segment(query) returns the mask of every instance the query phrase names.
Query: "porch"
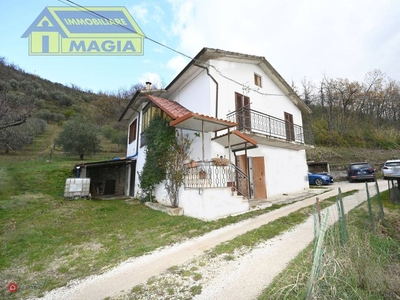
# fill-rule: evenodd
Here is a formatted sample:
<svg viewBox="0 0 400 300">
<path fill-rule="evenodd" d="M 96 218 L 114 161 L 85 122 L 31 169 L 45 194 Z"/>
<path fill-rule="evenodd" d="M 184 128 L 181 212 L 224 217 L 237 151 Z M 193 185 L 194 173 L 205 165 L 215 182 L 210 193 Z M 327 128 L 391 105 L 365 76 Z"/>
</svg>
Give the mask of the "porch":
<svg viewBox="0 0 400 300">
<path fill-rule="evenodd" d="M 235 165 L 230 163 L 227 159 L 222 159 L 218 161 L 201 161 L 193 163 L 187 166 L 187 172 L 185 177 L 184 186 L 185 189 L 197 189 L 201 190 L 206 189 L 213 189 L 230 187 L 231 193 L 232 196 L 237 195 L 242 196 L 248 199 L 251 197 L 249 177 Z"/>
</svg>

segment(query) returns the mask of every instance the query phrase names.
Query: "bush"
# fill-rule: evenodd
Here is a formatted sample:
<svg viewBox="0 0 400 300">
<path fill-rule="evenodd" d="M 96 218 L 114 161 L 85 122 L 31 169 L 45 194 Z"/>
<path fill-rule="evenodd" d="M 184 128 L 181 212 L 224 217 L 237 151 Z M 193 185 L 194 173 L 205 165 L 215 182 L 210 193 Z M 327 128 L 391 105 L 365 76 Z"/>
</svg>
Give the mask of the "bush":
<svg viewBox="0 0 400 300">
<path fill-rule="evenodd" d="M 72 110 L 67 110 L 64 114 L 66 118 L 67 119 L 68 119 L 72 116 L 76 114 L 77 112 L 71 109 Z"/>
<path fill-rule="evenodd" d="M 101 132 L 104 137 L 110 140 L 111 140 L 113 136 L 116 132 L 116 131 L 113 127 L 109 125 L 106 125 L 101 128 Z"/>
<path fill-rule="evenodd" d="M 27 124 L 29 125 L 30 129 L 30 133 L 34 136 L 36 136 L 46 131 L 47 124 L 44 120 L 37 118 L 31 118 L 27 120 Z"/>
<path fill-rule="evenodd" d="M 65 119 L 64 115 L 60 113 L 56 113 L 52 112 L 47 109 L 42 109 L 37 112 L 36 111 L 35 117 L 38 118 L 42 119 L 48 122 L 59 122 L 65 120 Z"/>
</svg>

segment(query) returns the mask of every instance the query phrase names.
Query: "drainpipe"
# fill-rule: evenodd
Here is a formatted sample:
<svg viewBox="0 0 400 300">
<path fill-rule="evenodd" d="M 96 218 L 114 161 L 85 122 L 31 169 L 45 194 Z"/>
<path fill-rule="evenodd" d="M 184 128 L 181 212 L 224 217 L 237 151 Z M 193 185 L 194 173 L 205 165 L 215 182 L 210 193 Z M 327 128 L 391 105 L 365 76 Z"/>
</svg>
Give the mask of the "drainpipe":
<svg viewBox="0 0 400 300">
<path fill-rule="evenodd" d="M 208 68 L 201 65 L 195 64 L 194 65 L 200 68 L 202 68 L 206 70 L 207 74 L 214 82 L 216 86 L 216 99 L 215 114 L 215 118 L 218 118 L 218 97 L 219 87 L 218 83 L 213 76 L 209 73 L 209 69 Z M 202 136 L 203 142 L 202 140 L 203 154 L 203 162 L 204 160 L 204 121 L 202 121 Z M 214 134 L 215 138 L 217 135 L 215 132 Z"/>
<path fill-rule="evenodd" d="M 213 76 L 209 73 L 209 69 L 206 67 L 196 64 L 193 64 L 196 66 L 200 68 L 202 68 L 206 70 L 208 76 L 213 80 L 216 85 L 216 103 L 215 114 L 215 118 L 218 118 L 218 93 L 219 87 L 218 83 Z"/>
<path fill-rule="evenodd" d="M 127 157 L 128 158 L 132 159 L 136 157 L 137 157 L 138 153 L 139 145 L 139 130 L 136 130 L 137 138 L 136 137 L 137 144 L 136 149 L 136 153 L 132 155 Z M 132 172 L 131 170 L 128 178 L 129 180 L 128 184 L 129 188 L 128 193 L 128 197 L 131 193 L 131 188 L 130 184 L 131 180 Z M 133 110 L 137 112 L 138 114 L 138 120 L 137 125 L 139 128 L 140 124 L 140 112 L 138 110 L 131 108 Z M 132 168 L 132 164 L 130 164 L 130 168 Z"/>
</svg>

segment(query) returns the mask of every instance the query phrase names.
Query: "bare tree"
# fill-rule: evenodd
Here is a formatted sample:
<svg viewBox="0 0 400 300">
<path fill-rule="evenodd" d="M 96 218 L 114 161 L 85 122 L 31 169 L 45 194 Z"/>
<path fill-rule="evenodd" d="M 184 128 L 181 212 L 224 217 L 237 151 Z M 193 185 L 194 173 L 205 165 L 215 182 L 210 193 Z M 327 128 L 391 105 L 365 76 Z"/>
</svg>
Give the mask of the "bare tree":
<svg viewBox="0 0 400 300">
<path fill-rule="evenodd" d="M 302 96 L 305 103 L 308 105 L 312 104 L 315 97 L 314 93 L 315 89 L 315 85 L 311 80 L 307 80 L 305 76 L 301 81 L 302 89 L 303 87 L 303 92 Z"/>
</svg>

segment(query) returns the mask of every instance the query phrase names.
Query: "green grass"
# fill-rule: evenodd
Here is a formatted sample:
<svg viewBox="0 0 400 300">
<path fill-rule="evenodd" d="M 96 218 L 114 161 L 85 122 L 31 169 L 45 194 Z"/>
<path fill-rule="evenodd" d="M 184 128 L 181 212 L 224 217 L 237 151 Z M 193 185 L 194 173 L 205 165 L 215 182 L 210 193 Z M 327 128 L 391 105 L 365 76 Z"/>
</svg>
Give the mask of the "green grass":
<svg viewBox="0 0 400 300">
<path fill-rule="evenodd" d="M 131 257 L 136 257 L 158 248 L 191 238 L 236 222 L 262 214 L 282 206 L 277 205 L 263 210 L 257 210 L 246 214 L 210 222 L 204 222 L 190 217 L 173 217 L 151 209 L 135 200 L 117 200 L 107 201 L 85 200 L 64 200 L 63 196 L 65 180 L 73 175 L 72 168 L 80 160 L 72 157 L 66 157 L 57 152 L 50 155 L 51 148 L 46 148 L 46 139 L 37 139 L 33 145 L 24 151 L 0 156 L 0 283 L 3 287 L 14 281 L 18 283 L 19 289 L 16 294 L 11 295 L 3 288 L 0 293 L 0 298 L 38 296 L 44 292 L 65 285 L 70 280 L 102 272 Z M 103 153 L 89 159 L 94 160 L 102 159 L 111 153 Z"/>
<path fill-rule="evenodd" d="M 133 200 L 98 201 L 94 200 L 64 200 L 63 196 L 65 180 L 73 175 L 72 168 L 76 163 L 81 162 L 78 158 L 65 156 L 58 151 L 52 151 L 52 133 L 46 132 L 44 136 L 35 139 L 35 143 L 23 151 L 0 155 L 0 285 L 5 288 L 10 282 L 17 282 L 19 289 L 17 293 L 10 295 L 4 288 L 0 292 L 0 298 L 14 299 L 40 296 L 46 291 L 65 285 L 71 280 L 103 272 L 128 258 L 140 256 L 161 247 L 173 244 L 240 221 L 260 215 L 283 206 L 277 205 L 261 210 L 257 210 L 237 216 L 233 216 L 210 222 L 204 222 L 190 217 L 173 217 L 151 209 Z M 243 245 L 254 245 L 261 237 L 273 236 L 302 221 L 312 212 L 312 207 L 277 221 L 275 225 L 265 226 L 214 249 L 215 253 L 227 253 L 227 259 L 234 248 Z M 123 156 L 124 153 L 113 152 L 113 146 L 108 144 L 107 151 L 92 157 L 85 158 L 85 162 L 109 159 L 116 156 Z M 194 284 L 192 294 L 199 294 L 201 287 Z M 190 274 L 195 281 L 200 279 L 194 269 Z M 332 204 L 333 198 L 321 202 L 322 206 Z"/>
<path fill-rule="evenodd" d="M 331 248 L 325 252 L 324 272 L 320 279 L 319 289 L 315 299 L 392 299 L 399 288 L 399 260 L 400 232 L 396 232 L 399 214 L 396 206 L 386 200 L 385 207 L 391 207 L 395 210 L 386 210 L 386 217 L 380 229 L 389 230 L 395 235 L 368 233 L 369 224 L 368 211 L 365 203 L 357 209 L 351 211 L 349 222 L 350 239 L 345 248 L 341 248 L 338 237 L 339 233 L 336 225 L 329 232 L 327 240 Z M 199 283 L 192 282 L 196 275 L 190 276 L 194 272 L 198 272 L 199 268 L 206 268 L 210 261 L 222 258 L 227 261 L 236 259 L 240 260 L 240 256 L 259 244 L 302 222 L 313 213 L 314 209 L 310 206 L 244 234 L 232 240 L 217 246 L 201 257 L 194 260 L 190 263 L 172 267 L 164 274 L 152 278 L 145 284 L 133 288 L 130 293 L 126 295 L 127 299 L 147 299 L 156 295 L 173 299 L 190 299 L 190 286 L 196 286 L 201 290 L 206 283 L 202 281 L 203 276 L 198 276 Z M 313 249 L 311 244 L 296 258 L 292 262 L 288 267 L 260 297 L 260 299 L 305 299 L 311 266 Z M 321 202 L 322 209 L 334 203 L 337 197 L 332 197 Z M 353 194 L 357 191 L 352 191 L 342 194 L 343 197 Z M 171 292 L 167 295 L 165 289 L 166 284 Z M 378 213 L 378 206 L 374 205 L 374 213 Z M 335 281 L 323 280 L 328 276 Z M 179 293 L 182 288 L 185 294 Z"/>
<path fill-rule="evenodd" d="M 340 246 L 338 239 L 338 230 L 337 225 L 328 230 L 321 273 L 314 294 L 315 299 L 397 299 L 400 294 L 400 233 L 399 228 L 400 206 L 387 201 L 388 193 L 383 191 L 382 195 L 385 208 L 385 219 L 377 225 L 375 231 L 370 230 L 367 204 L 365 203 L 357 209 L 351 211 L 347 216 L 349 239 L 345 246 Z M 313 248 L 312 243 L 291 262 L 285 271 L 274 279 L 273 283 L 263 292 L 259 299 L 305 299 L 308 281 L 311 269 Z M 376 205 L 373 210 L 378 211 Z"/>
</svg>

